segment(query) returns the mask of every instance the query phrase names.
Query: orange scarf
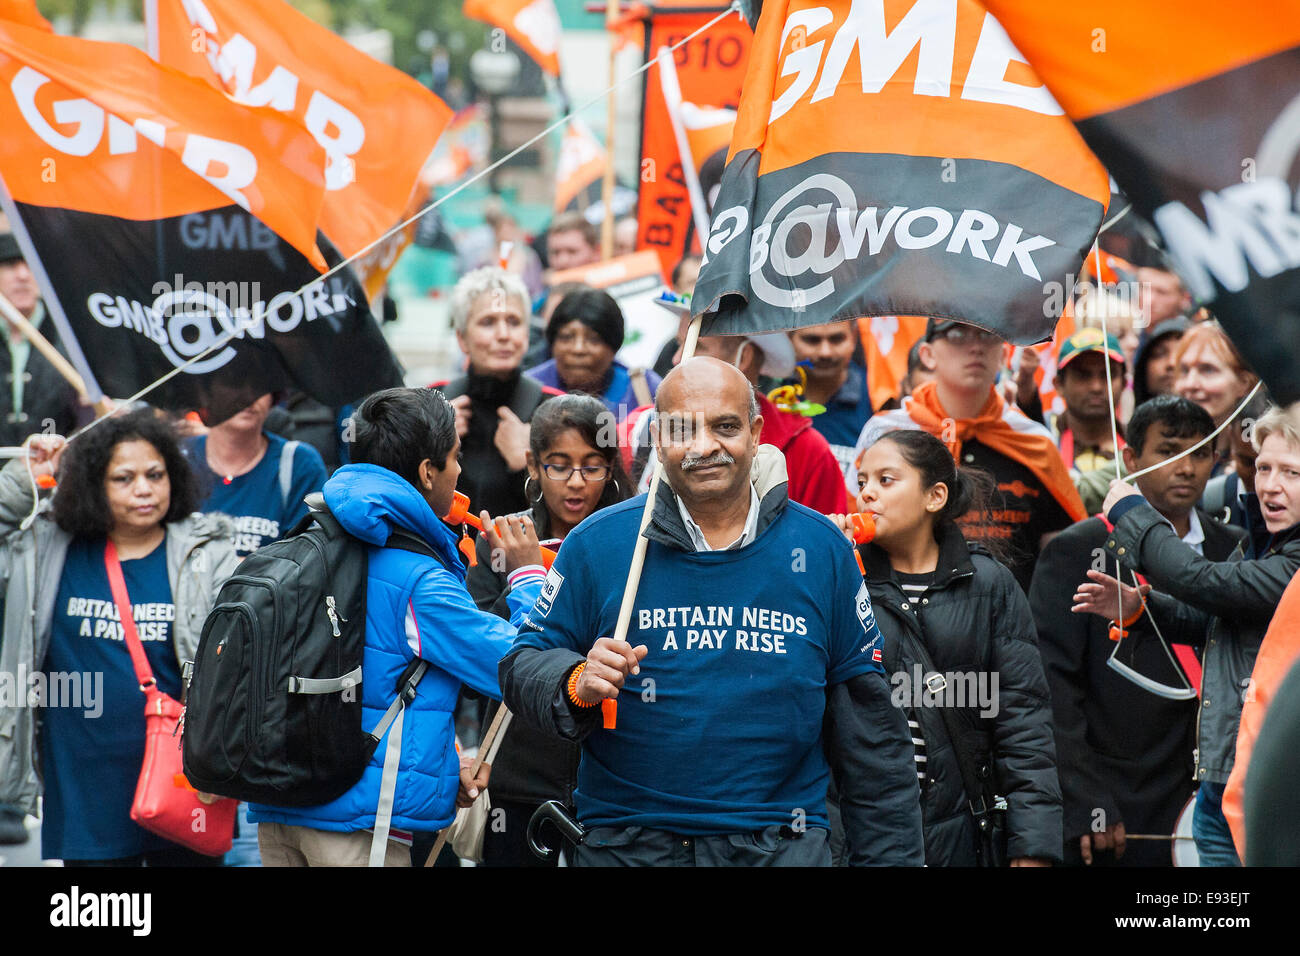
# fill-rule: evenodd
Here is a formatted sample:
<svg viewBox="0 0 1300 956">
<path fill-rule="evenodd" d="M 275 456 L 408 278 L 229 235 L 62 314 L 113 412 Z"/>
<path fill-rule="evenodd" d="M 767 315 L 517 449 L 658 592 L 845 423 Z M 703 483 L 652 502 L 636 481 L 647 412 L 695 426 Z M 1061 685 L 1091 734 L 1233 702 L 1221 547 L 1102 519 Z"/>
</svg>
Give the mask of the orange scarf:
<svg viewBox="0 0 1300 956">
<path fill-rule="evenodd" d="M 1050 438 L 1038 433 L 1018 430 L 1007 421 L 1004 401 L 994 388 L 990 388 L 989 399 L 975 418 L 957 420 L 947 414 L 940 403 L 935 382 L 927 382 L 917 388 L 905 405 L 908 415 L 923 429 L 942 440 L 958 463 L 963 442 L 972 438 L 1031 469 L 1074 522 L 1087 518 L 1086 510 L 1055 445 Z"/>
</svg>

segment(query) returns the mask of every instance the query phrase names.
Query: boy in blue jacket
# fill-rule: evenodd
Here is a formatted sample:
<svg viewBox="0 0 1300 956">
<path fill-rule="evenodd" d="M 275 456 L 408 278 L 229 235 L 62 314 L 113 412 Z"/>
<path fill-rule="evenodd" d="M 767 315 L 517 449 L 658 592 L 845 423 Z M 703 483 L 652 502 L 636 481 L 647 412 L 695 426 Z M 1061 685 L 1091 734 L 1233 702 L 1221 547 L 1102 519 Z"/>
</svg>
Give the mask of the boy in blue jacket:
<svg viewBox="0 0 1300 956">
<path fill-rule="evenodd" d="M 355 413 L 351 464 L 341 467 L 324 486 L 324 501 L 348 533 L 370 544 L 362 689 L 363 727 L 375 727 L 393 700 L 399 677 L 416 657 L 430 664 L 400 724 L 402 746 L 384 865 L 410 866 L 411 833 L 438 831 L 452 822 L 458 806 L 468 806 L 486 786 L 490 768 L 485 765 L 477 778 L 470 778 L 469 759 L 457 758 L 453 715 L 462 683 L 485 695 L 500 699 L 495 663 L 508 651 L 522 617 L 538 598 L 544 573 L 536 534 L 527 516 L 499 519 L 494 529 L 485 512 L 482 516 L 494 552 L 502 554 L 509 575 L 511 622 L 477 609 L 464 584 L 466 571 L 458 553 L 456 535 L 437 517 L 449 513 L 460 468 L 454 410 L 440 393 L 431 389 L 394 388 L 369 396 Z M 250 804 L 250 818 L 259 824 L 259 842 L 264 866 L 364 866 L 371 852 L 388 731 L 357 784 L 329 804 L 299 809 Z M 394 526 L 425 540 L 439 558 L 384 547 Z"/>
</svg>

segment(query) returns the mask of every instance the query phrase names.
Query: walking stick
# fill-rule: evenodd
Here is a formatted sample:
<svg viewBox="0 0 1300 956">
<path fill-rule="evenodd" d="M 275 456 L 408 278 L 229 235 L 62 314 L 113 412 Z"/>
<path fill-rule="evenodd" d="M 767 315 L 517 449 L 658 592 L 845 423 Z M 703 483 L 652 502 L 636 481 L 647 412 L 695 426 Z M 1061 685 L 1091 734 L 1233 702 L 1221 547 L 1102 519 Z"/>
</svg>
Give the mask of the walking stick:
<svg viewBox="0 0 1300 956">
<path fill-rule="evenodd" d="M 502 703 L 483 738 L 471 767 L 471 777 L 476 777 L 484 764 L 492 764 L 512 718 L 512 712 Z M 428 867 L 432 867 L 445 846 L 449 836 L 450 826 L 440 831 L 437 839 L 424 865 Z"/>
<path fill-rule="evenodd" d="M 78 392 L 84 400 L 88 397 L 84 380 L 76 370 L 12 303 L 6 296 L 0 293 L 0 311 L 9 322 L 23 334 L 32 344 Z"/>
<path fill-rule="evenodd" d="M 662 459 L 656 455 L 656 462 L 641 520 L 638 535 L 613 639 L 625 642 L 638 589 L 649 540 L 645 535 L 652 513 L 663 471 Z M 691 321 L 682 353 L 682 363 L 693 357 L 697 345 L 702 317 L 697 316 Z M 616 729 L 617 701 L 611 697 L 601 702 L 604 729 Z"/>
<path fill-rule="evenodd" d="M 37 350 L 75 389 L 82 400 L 89 402 L 88 392 L 83 378 L 72 365 L 53 345 L 12 303 L 6 296 L 0 293 L 0 311 L 6 320 L 17 329 Z M 112 410 L 111 406 L 101 402 L 94 404 L 97 414 L 103 415 Z"/>
</svg>

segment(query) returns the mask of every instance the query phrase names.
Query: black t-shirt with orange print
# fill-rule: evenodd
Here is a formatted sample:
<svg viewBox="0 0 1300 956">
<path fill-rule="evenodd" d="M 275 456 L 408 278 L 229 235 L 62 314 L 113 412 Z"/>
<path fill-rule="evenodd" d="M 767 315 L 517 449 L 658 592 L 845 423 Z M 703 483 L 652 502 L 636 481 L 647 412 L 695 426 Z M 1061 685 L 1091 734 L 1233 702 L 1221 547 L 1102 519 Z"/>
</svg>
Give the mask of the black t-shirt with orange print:
<svg viewBox="0 0 1300 956">
<path fill-rule="evenodd" d="M 986 541 L 1013 573 L 1023 590 L 1028 593 L 1042 535 L 1064 529 L 1074 521 L 1031 469 L 974 439 L 967 439 L 961 446 L 961 467 L 982 469 L 991 475 L 996 485 L 989 514 L 972 511 L 959 520 L 964 536 L 970 541 Z"/>
</svg>

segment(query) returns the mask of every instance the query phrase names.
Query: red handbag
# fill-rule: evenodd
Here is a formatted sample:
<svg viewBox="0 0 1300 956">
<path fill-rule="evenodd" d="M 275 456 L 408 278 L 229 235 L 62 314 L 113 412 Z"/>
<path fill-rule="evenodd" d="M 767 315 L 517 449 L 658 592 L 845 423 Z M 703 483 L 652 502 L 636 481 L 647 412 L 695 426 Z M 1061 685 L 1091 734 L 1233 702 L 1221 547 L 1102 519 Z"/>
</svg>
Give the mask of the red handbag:
<svg viewBox="0 0 1300 956">
<path fill-rule="evenodd" d="M 139 826 L 205 856 L 221 856 L 231 848 L 238 801 L 224 797 L 206 805 L 184 779 L 178 726 L 183 710 L 181 704 L 158 688 L 139 637 L 115 545 L 110 538 L 105 547 L 105 564 L 112 592 L 139 685 L 146 698 L 146 748 L 130 815 Z"/>
</svg>

